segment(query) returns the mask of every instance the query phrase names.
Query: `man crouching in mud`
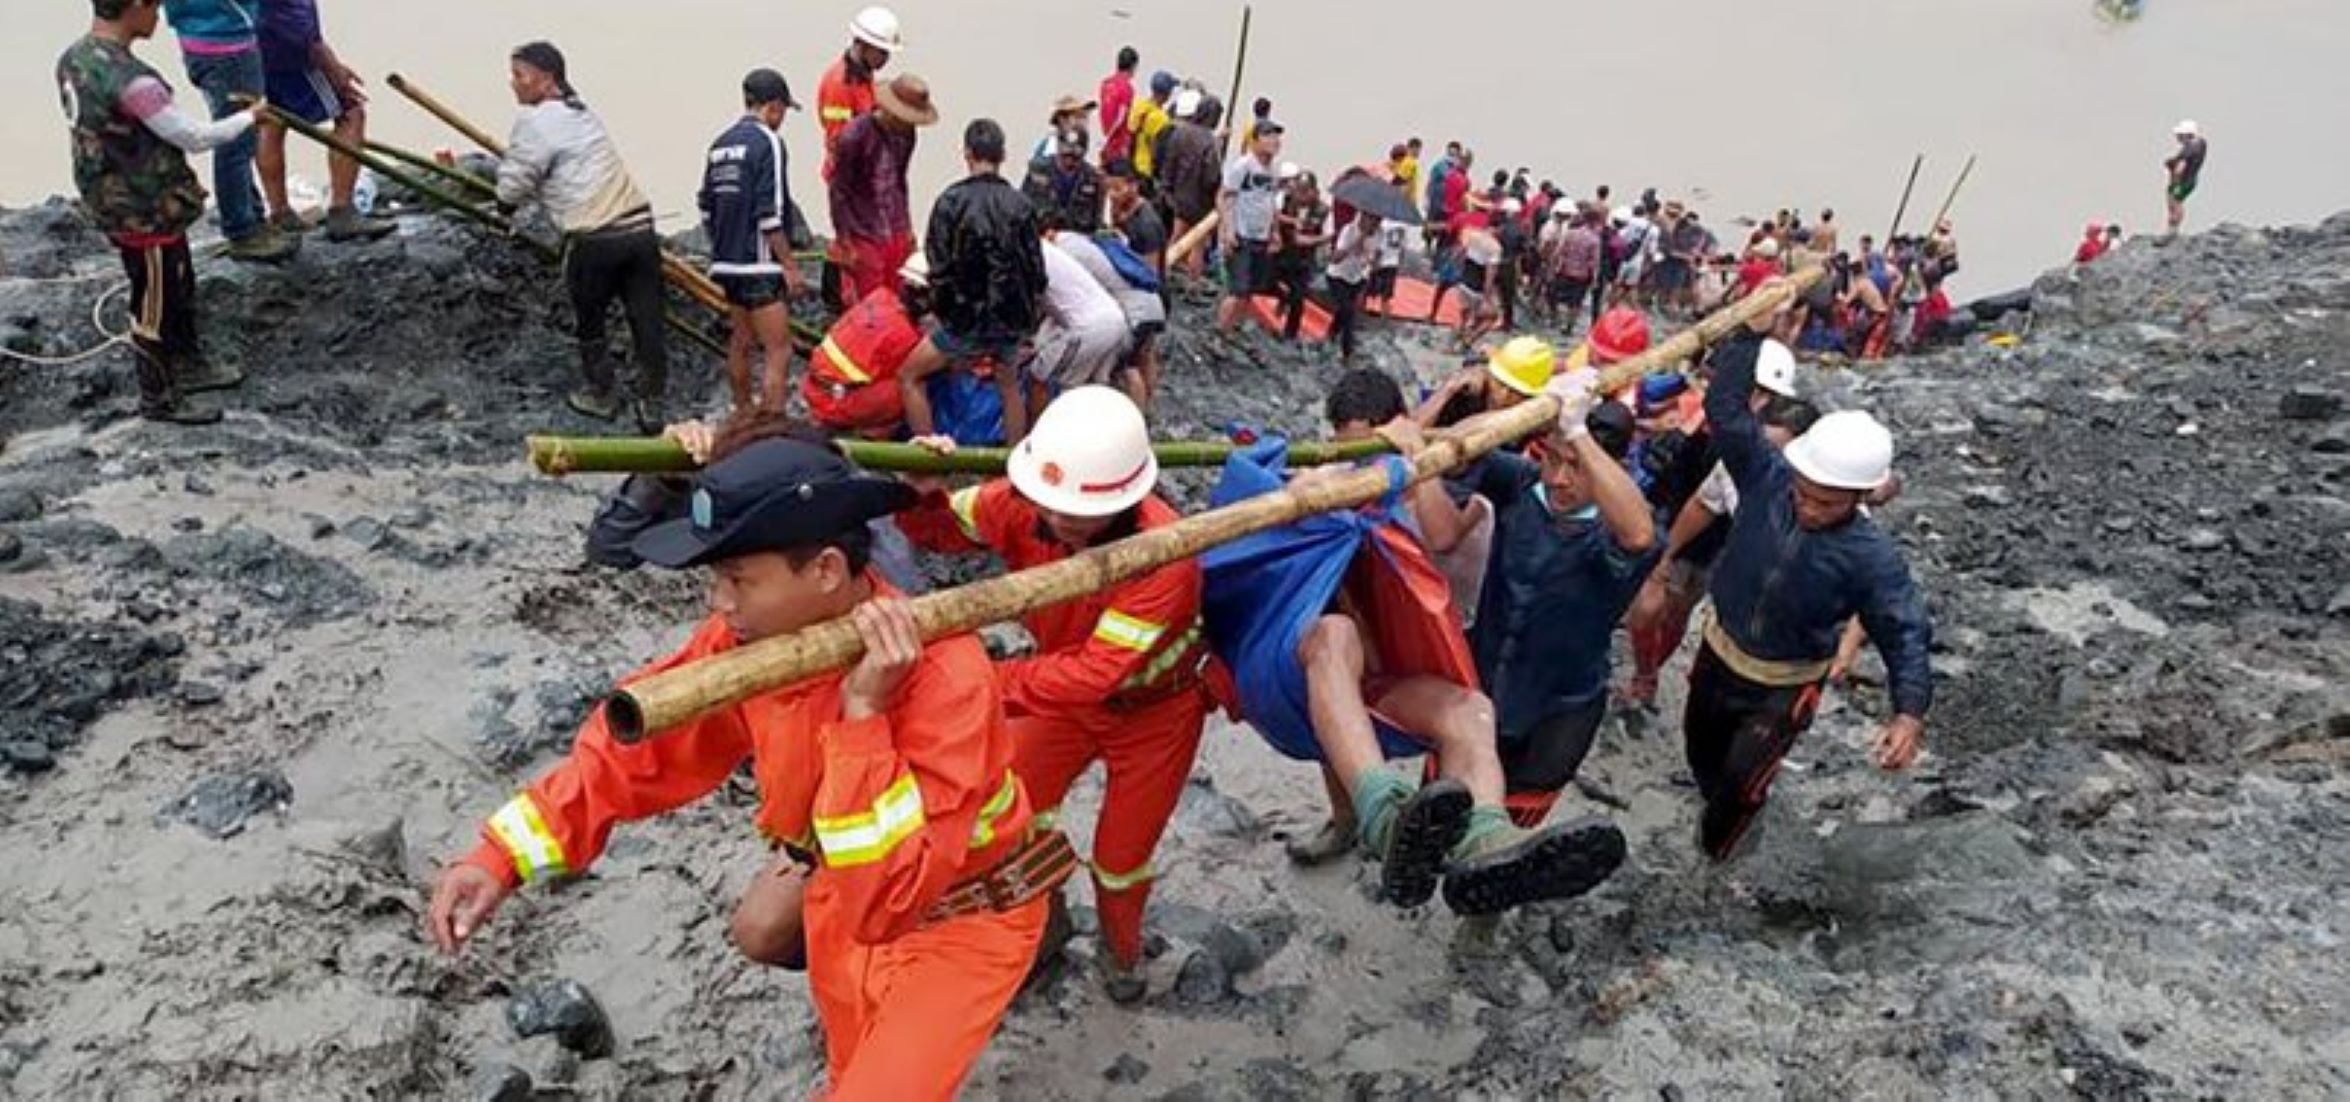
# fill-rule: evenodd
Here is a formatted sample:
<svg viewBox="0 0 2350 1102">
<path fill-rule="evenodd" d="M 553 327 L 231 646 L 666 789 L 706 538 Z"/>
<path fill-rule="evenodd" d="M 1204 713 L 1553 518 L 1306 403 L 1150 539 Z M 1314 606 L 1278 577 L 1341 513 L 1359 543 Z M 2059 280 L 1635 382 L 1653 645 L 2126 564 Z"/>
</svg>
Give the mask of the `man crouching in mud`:
<svg viewBox="0 0 2350 1102">
<path fill-rule="evenodd" d="M 647 528 L 632 545 L 643 560 L 671 568 L 711 567 L 711 613 L 680 651 L 633 675 L 638 678 L 843 616 L 853 620 L 865 650 L 855 668 L 770 691 L 627 745 L 614 737 L 600 708 L 580 730 L 571 753 L 488 819 L 481 844 L 443 874 L 432 899 L 427 929 L 444 952 L 458 952 L 520 883 L 576 875 L 599 857 L 615 825 L 681 807 L 715 790 L 747 759 L 762 795 L 755 825 L 770 839 L 806 857 L 804 925 L 811 994 L 826 1035 L 830 1096 L 839 1100 L 950 1097 L 981 1053 L 1027 974 L 1047 922 L 1048 898 L 1076 863 L 1064 836 L 1034 827 L 990 662 L 979 640 L 968 633 L 923 644 L 908 602 L 870 567 L 870 521 L 911 505 L 914 491 L 894 481 L 863 477 L 829 449 L 793 439 L 762 439 L 724 457 L 701 474 L 688 516 Z M 802 898 L 797 877 L 765 875 L 755 883 L 734 925 L 748 955 L 773 960 L 790 951 L 783 937 Z"/>
</svg>

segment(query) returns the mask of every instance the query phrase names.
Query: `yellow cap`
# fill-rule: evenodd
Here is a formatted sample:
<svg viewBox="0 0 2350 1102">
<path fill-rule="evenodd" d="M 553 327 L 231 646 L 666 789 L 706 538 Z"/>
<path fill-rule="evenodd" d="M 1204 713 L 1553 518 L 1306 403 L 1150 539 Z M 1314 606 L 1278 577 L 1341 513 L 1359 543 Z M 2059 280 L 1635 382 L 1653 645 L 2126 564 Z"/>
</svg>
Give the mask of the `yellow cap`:
<svg viewBox="0 0 2350 1102">
<path fill-rule="evenodd" d="M 1520 336 L 1510 340 L 1488 358 L 1489 374 L 1513 391 L 1529 397 L 1540 395 L 1553 376 L 1557 359 L 1551 345 L 1538 337 Z"/>
</svg>

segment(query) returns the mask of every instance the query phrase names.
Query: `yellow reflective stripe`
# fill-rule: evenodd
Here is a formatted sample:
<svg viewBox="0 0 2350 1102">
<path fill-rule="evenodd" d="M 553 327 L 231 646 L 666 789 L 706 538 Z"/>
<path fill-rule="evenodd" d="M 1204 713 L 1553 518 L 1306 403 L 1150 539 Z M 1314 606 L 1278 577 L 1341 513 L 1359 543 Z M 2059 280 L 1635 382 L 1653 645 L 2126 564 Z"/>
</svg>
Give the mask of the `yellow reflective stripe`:
<svg viewBox="0 0 2350 1102">
<path fill-rule="evenodd" d="M 1196 619 L 1177 641 L 1152 657 L 1143 669 L 1123 681 L 1119 687 L 1121 691 L 1139 688 L 1152 684 L 1184 662 L 1199 644 L 1201 633 L 1200 623 Z"/>
<path fill-rule="evenodd" d="M 996 821 L 1010 811 L 1016 803 L 1019 792 L 1018 784 L 1014 774 L 1007 770 L 1002 784 L 997 791 L 980 810 L 970 844 L 971 849 L 982 849 L 992 844 L 996 838 Z"/>
<path fill-rule="evenodd" d="M 980 486 L 972 486 L 953 492 L 949 497 L 949 503 L 960 529 L 967 538 L 975 542 L 985 542 L 980 534 L 976 516 Z"/>
<path fill-rule="evenodd" d="M 854 118 L 854 112 L 849 107 L 835 105 L 820 107 L 820 117 L 826 122 L 845 122 Z"/>
<path fill-rule="evenodd" d="M 547 826 L 535 804 L 527 794 L 518 794 L 492 816 L 488 823 L 492 833 L 507 851 L 517 871 L 525 882 L 534 881 L 542 876 L 560 877 L 568 874 L 570 869 L 561 845 Z"/>
<path fill-rule="evenodd" d="M 1092 637 L 1136 652 L 1148 652 L 1164 633 L 1165 626 L 1130 616 L 1113 609 L 1107 609 L 1101 614 Z"/>
<path fill-rule="evenodd" d="M 1141 866 L 1129 872 L 1117 873 L 1106 870 L 1096 864 L 1092 870 L 1092 877 L 1103 891 L 1125 891 L 1156 877 L 1153 864 L 1146 860 Z"/>
<path fill-rule="evenodd" d="M 871 383 L 871 378 L 852 357 L 848 356 L 829 333 L 820 344 L 820 350 L 840 373 L 856 384 L 863 385 Z"/>
<path fill-rule="evenodd" d="M 920 790 L 912 774 L 908 772 L 882 792 L 869 810 L 835 818 L 816 817 L 812 823 L 827 866 L 840 867 L 868 864 L 882 860 L 896 845 L 922 828 L 925 818 Z"/>
<path fill-rule="evenodd" d="M 1048 831 L 1057 827 L 1058 819 L 1058 807 L 1037 811 L 1031 818 L 1031 828 L 1038 832 Z"/>
</svg>

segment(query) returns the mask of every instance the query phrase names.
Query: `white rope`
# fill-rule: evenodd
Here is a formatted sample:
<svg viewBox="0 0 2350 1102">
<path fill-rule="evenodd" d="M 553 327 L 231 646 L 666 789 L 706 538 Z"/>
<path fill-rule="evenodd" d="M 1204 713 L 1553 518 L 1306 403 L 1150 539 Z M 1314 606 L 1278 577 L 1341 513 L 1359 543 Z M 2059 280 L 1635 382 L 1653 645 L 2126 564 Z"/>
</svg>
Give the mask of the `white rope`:
<svg viewBox="0 0 2350 1102">
<path fill-rule="evenodd" d="M 118 345 L 128 343 L 131 339 L 129 331 L 109 332 L 102 319 L 105 304 L 114 297 L 127 291 L 130 287 L 128 280 L 119 280 L 99 296 L 91 306 L 91 326 L 107 339 L 90 348 L 64 357 L 47 357 L 28 354 L 0 346 L 0 357 L 38 366 L 49 367 L 71 366 L 100 356 Z M 85 280 L 70 278 L 53 282 L 79 282 Z"/>
</svg>

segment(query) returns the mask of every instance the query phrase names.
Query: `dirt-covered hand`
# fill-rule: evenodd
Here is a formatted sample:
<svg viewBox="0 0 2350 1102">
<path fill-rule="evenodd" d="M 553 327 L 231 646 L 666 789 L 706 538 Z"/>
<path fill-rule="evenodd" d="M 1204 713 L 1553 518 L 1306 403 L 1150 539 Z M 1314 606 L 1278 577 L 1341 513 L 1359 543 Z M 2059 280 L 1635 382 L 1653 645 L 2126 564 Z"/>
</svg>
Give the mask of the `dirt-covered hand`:
<svg viewBox="0 0 2350 1102">
<path fill-rule="evenodd" d="M 1874 746 L 1876 764 L 1882 769 L 1889 772 L 1905 769 L 1915 761 L 1921 749 L 1923 729 L 1922 720 L 1909 715 L 1899 715 L 1887 724 L 1876 738 Z"/>
<path fill-rule="evenodd" d="M 661 436 L 675 442 L 689 453 L 697 467 L 707 465 L 713 452 L 717 434 L 716 429 L 705 421 L 690 420 L 665 426 Z"/>
<path fill-rule="evenodd" d="M 473 863 L 461 862 L 446 869 L 435 887 L 427 919 L 428 933 L 444 953 L 454 954 L 488 919 L 509 893 L 509 889 L 497 876 Z"/>
<path fill-rule="evenodd" d="M 1427 445 L 1425 434 L 1419 424 L 1408 415 L 1400 415 L 1375 429 L 1378 436 L 1392 445 L 1399 454 L 1408 459 L 1416 457 Z"/>
<path fill-rule="evenodd" d="M 864 653 L 842 683 L 843 717 L 852 721 L 884 713 L 897 692 L 918 663 L 923 645 L 910 602 L 902 598 L 877 598 L 858 606 L 851 615 L 864 646 Z"/>
</svg>

